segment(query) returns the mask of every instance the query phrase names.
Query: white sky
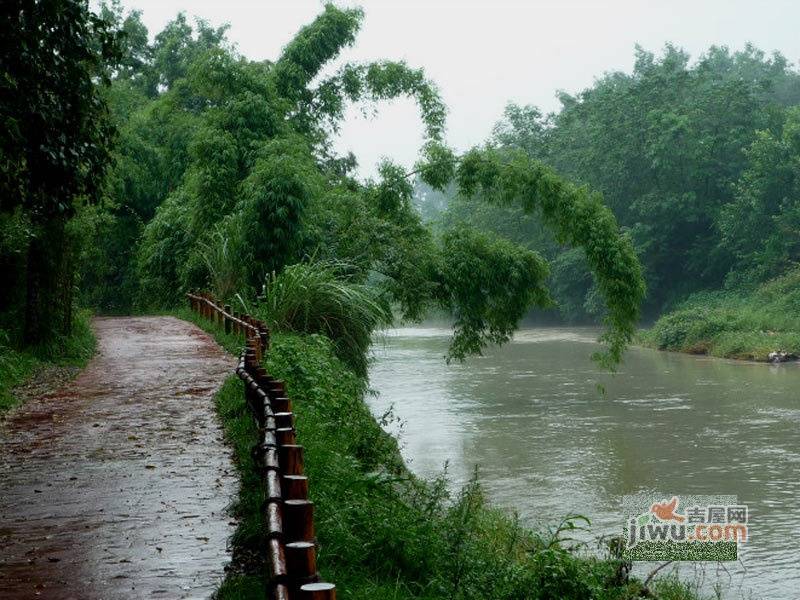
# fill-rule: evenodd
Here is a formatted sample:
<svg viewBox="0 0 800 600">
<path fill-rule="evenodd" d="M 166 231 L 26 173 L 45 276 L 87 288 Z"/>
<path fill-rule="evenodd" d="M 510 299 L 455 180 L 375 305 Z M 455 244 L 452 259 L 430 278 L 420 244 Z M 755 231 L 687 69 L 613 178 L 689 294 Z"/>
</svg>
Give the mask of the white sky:
<svg viewBox="0 0 800 600">
<path fill-rule="evenodd" d="M 695 57 L 713 44 L 739 49 L 748 41 L 768 52 L 779 50 L 794 64 L 800 56 L 800 2 L 788 0 L 639 0 L 484 1 L 470 0 L 364 0 L 337 4 L 363 6 L 365 21 L 355 45 L 336 62 L 402 58 L 412 66 L 421 66 L 438 85 L 449 108 L 448 141 L 459 151 L 484 142 L 508 101 L 537 105 L 546 112 L 558 108 L 555 91 L 577 92 L 591 85 L 594 78 L 607 71 L 632 69 L 635 43 L 657 52 L 668 40 L 686 49 Z M 224 0 L 122 0 L 125 7 L 141 9 L 151 37 L 181 10 L 202 17 L 214 25 L 230 23 L 229 38 L 248 59 L 275 59 L 295 32 L 323 9 L 319 0 Z M 360 161 L 360 173 L 370 175 L 381 155 L 411 166 L 422 141 L 422 129 L 414 102 L 402 100 L 381 105 L 376 118 L 364 119 L 358 110 L 350 110 L 336 147 L 341 151 L 353 151 Z"/>
</svg>

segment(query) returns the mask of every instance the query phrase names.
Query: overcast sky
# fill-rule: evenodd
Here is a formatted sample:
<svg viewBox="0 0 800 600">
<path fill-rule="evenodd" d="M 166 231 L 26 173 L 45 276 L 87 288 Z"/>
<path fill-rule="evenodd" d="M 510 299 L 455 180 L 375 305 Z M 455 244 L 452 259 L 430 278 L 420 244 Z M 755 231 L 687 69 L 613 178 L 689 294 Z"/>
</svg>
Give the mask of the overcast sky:
<svg viewBox="0 0 800 600">
<path fill-rule="evenodd" d="M 484 141 L 509 101 L 536 105 L 547 112 L 558 108 L 555 91 L 577 92 L 591 85 L 594 78 L 608 71 L 632 69 L 635 43 L 657 52 L 668 40 L 684 48 L 695 57 L 713 44 L 739 49 L 748 41 L 766 51 L 780 50 L 795 65 L 800 57 L 800 2 L 788 0 L 639 0 L 551 0 L 513 1 L 366 0 L 336 4 L 363 6 L 366 18 L 354 47 L 346 51 L 338 62 L 404 58 L 410 65 L 423 67 L 430 78 L 436 82 L 449 109 L 448 142 L 460 151 Z M 258 1 L 232 0 L 122 0 L 125 7 L 141 9 L 151 37 L 181 10 L 202 17 L 214 25 L 230 23 L 229 37 L 244 56 L 253 59 L 275 59 L 296 31 L 322 10 L 322 2 L 315 0 Z M 399 101 L 382 105 L 376 118 L 364 119 L 358 110 L 351 109 L 336 146 L 342 151 L 352 150 L 359 159 L 362 174 L 369 175 L 382 155 L 411 166 L 421 143 L 421 126 L 414 102 Z"/>
</svg>

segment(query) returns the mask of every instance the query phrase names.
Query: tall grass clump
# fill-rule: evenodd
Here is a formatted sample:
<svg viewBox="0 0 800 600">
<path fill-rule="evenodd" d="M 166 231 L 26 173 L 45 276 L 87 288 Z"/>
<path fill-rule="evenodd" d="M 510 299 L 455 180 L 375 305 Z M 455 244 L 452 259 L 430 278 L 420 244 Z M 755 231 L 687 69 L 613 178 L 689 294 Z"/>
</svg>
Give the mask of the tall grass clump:
<svg viewBox="0 0 800 600">
<path fill-rule="evenodd" d="M 10 346 L 7 332 L 0 330 L 0 415 L 16 403 L 12 392 L 13 388 L 21 384 L 29 377 L 37 363 L 36 359 L 29 354 L 17 351 Z"/>
<path fill-rule="evenodd" d="M 374 331 L 391 323 L 392 316 L 390 306 L 371 286 L 351 281 L 346 274 L 348 269 L 345 263 L 327 261 L 299 263 L 288 267 L 278 274 L 273 273 L 266 278 L 260 302 L 255 309 L 256 314 L 268 323 L 273 331 L 315 334 L 321 334 L 333 341 L 337 355 L 360 376 L 366 376 L 368 351 Z"/>
<path fill-rule="evenodd" d="M 233 296 L 241 286 L 244 277 L 239 255 L 230 239 L 219 224 L 206 239 L 199 242 L 199 252 L 208 271 L 208 277 L 211 290 L 217 298 L 228 298 Z"/>
</svg>

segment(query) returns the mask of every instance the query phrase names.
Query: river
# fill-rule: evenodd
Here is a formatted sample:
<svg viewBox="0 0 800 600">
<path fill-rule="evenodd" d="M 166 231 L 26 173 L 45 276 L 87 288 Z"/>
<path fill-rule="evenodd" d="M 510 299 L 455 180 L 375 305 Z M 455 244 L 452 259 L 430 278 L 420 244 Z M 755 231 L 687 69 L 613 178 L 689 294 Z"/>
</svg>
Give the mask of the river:
<svg viewBox="0 0 800 600">
<path fill-rule="evenodd" d="M 521 329 L 512 343 L 461 364 L 445 364 L 449 330 L 442 328 L 406 328 L 389 331 L 376 344 L 369 384 L 379 394 L 369 400 L 373 413 L 381 415 L 391 406 L 397 419 L 387 428 L 399 437 L 404 457 L 414 472 L 427 478 L 441 474 L 445 462 L 454 487 L 469 479 L 476 466 L 489 499 L 496 505 L 519 514 L 523 522 L 537 529 L 551 525 L 570 512 L 591 517 L 593 535 L 622 533 L 621 495 L 648 492 L 664 494 L 734 494 L 749 507 L 750 539 L 740 547 L 738 563 L 682 563 L 680 576 L 694 580 L 705 590 L 720 584 L 726 598 L 800 599 L 799 537 L 800 531 L 800 364 L 772 366 L 630 348 L 617 375 L 608 374 L 590 360 L 598 330 L 583 328 Z M 655 565 L 639 564 L 635 572 L 646 575 Z M 597 384 L 605 386 L 605 395 L 598 393 Z"/>
</svg>

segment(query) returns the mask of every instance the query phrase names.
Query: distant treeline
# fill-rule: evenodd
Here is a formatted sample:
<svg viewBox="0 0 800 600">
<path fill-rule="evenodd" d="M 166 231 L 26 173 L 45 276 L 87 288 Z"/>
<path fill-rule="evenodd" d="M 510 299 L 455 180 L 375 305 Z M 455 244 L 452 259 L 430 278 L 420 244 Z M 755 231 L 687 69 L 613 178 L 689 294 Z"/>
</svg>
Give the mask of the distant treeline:
<svg viewBox="0 0 800 600">
<path fill-rule="evenodd" d="M 643 267 L 648 288 L 644 314 L 655 317 L 697 290 L 751 286 L 784 272 L 800 258 L 800 104 L 800 73 L 778 53 L 769 56 L 750 46 L 735 53 L 724 47 L 712 47 L 694 62 L 685 51 L 668 45 L 659 57 L 637 47 L 633 73 L 607 73 L 590 88 L 576 95 L 560 94 L 561 110 L 545 116 L 534 106 L 509 105 L 488 144 L 517 148 L 552 166 L 565 177 L 599 190 L 632 240 Z M 604 311 L 581 250 L 562 247 L 534 216 L 448 193 L 441 194 L 418 182 L 416 202 L 426 219 L 449 226 L 460 221 L 493 231 L 539 251 L 551 260 L 551 286 L 563 316 L 570 320 L 587 320 Z"/>
</svg>

